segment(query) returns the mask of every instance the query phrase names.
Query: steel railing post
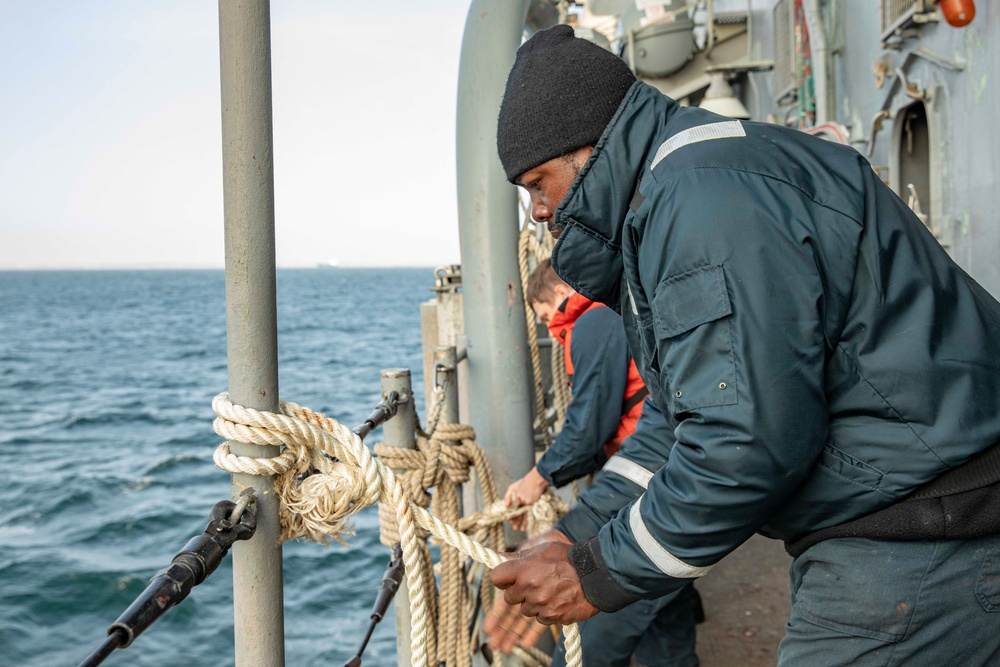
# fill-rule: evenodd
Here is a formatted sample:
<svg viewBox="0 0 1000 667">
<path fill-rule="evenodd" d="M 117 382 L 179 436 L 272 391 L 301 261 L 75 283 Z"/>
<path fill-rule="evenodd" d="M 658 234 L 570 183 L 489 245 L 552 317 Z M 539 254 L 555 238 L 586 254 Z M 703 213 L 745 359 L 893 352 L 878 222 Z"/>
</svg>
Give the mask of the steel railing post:
<svg viewBox="0 0 1000 667">
<path fill-rule="evenodd" d="M 266 411 L 276 411 L 278 402 L 277 338 L 276 308 L 269 1 L 265 0 L 219 1 L 219 13 L 226 277 L 228 380 L 230 398 L 235 404 Z M 239 667 L 281 667 L 284 663 L 282 556 L 278 510 L 272 478 L 235 474 L 231 477 L 234 497 L 246 486 L 256 489 L 257 532 L 253 539 L 233 546 L 235 646 L 235 664 Z M 233 454 L 268 458 L 278 453 L 278 447 L 230 443 Z"/>
</svg>

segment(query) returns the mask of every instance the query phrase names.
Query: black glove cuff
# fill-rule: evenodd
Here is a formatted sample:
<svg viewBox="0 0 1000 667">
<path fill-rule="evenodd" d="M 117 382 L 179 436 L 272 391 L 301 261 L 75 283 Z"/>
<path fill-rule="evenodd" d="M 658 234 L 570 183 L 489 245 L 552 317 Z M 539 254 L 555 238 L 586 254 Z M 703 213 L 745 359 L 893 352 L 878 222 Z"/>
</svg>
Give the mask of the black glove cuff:
<svg viewBox="0 0 1000 667">
<path fill-rule="evenodd" d="M 640 599 L 623 588 L 611 574 L 602 558 L 598 538 L 595 537 L 586 542 L 573 543 L 568 552 L 568 557 L 578 576 L 585 596 L 589 602 L 602 611 L 607 612 L 615 612 Z"/>
</svg>

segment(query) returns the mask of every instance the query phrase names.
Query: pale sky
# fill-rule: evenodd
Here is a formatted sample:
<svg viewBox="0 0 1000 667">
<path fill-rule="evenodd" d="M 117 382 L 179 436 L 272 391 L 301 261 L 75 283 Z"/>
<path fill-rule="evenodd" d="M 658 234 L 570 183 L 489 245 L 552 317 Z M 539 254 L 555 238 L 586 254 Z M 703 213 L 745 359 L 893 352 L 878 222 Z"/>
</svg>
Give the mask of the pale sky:
<svg viewBox="0 0 1000 667">
<path fill-rule="evenodd" d="M 216 267 L 224 266 L 218 4 L 211 0 L 0 0 L 0 270 L 46 268 Z M 271 7 L 277 266 L 312 266 L 332 258 L 344 266 L 427 266 L 459 261 L 455 175 L 455 112 L 459 51 L 469 0 L 273 0 Z"/>
</svg>

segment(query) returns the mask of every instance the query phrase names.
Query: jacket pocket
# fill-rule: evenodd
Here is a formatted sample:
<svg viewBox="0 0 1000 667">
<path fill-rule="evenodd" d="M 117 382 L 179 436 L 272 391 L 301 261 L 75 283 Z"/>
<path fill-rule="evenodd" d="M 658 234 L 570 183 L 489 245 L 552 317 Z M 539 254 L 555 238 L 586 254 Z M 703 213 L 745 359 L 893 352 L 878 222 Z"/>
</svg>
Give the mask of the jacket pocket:
<svg viewBox="0 0 1000 667">
<path fill-rule="evenodd" d="M 678 412 L 737 403 L 737 380 L 733 348 L 731 308 L 722 265 L 711 265 L 666 278 L 655 289 L 653 301 L 653 326 L 660 354 L 661 387 Z"/>
<path fill-rule="evenodd" d="M 838 478 L 874 491 L 879 491 L 885 477 L 885 472 L 827 443 L 822 451 L 818 465 Z"/>
</svg>

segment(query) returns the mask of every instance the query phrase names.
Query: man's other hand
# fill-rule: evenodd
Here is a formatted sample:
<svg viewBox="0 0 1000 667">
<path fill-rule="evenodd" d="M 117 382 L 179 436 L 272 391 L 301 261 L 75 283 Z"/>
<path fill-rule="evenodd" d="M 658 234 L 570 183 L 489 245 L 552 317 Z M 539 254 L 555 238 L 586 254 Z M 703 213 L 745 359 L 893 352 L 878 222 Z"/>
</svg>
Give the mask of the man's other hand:
<svg viewBox="0 0 1000 667">
<path fill-rule="evenodd" d="M 520 506 L 529 506 L 537 502 L 548 486 L 548 482 L 537 472 L 537 468 L 533 467 L 524 477 L 510 484 L 504 495 L 505 506 L 509 507 L 513 504 Z M 524 531 L 527 527 L 527 514 L 522 514 L 510 519 L 510 523 L 515 530 Z"/>
<path fill-rule="evenodd" d="M 484 623 L 484 630 L 488 637 L 488 646 L 507 654 L 513 650 L 514 646 L 519 644 L 525 648 L 532 648 L 546 630 L 547 626 L 521 614 L 519 605 L 508 605 L 501 596 L 497 596 L 492 607 L 486 615 Z"/>
</svg>

